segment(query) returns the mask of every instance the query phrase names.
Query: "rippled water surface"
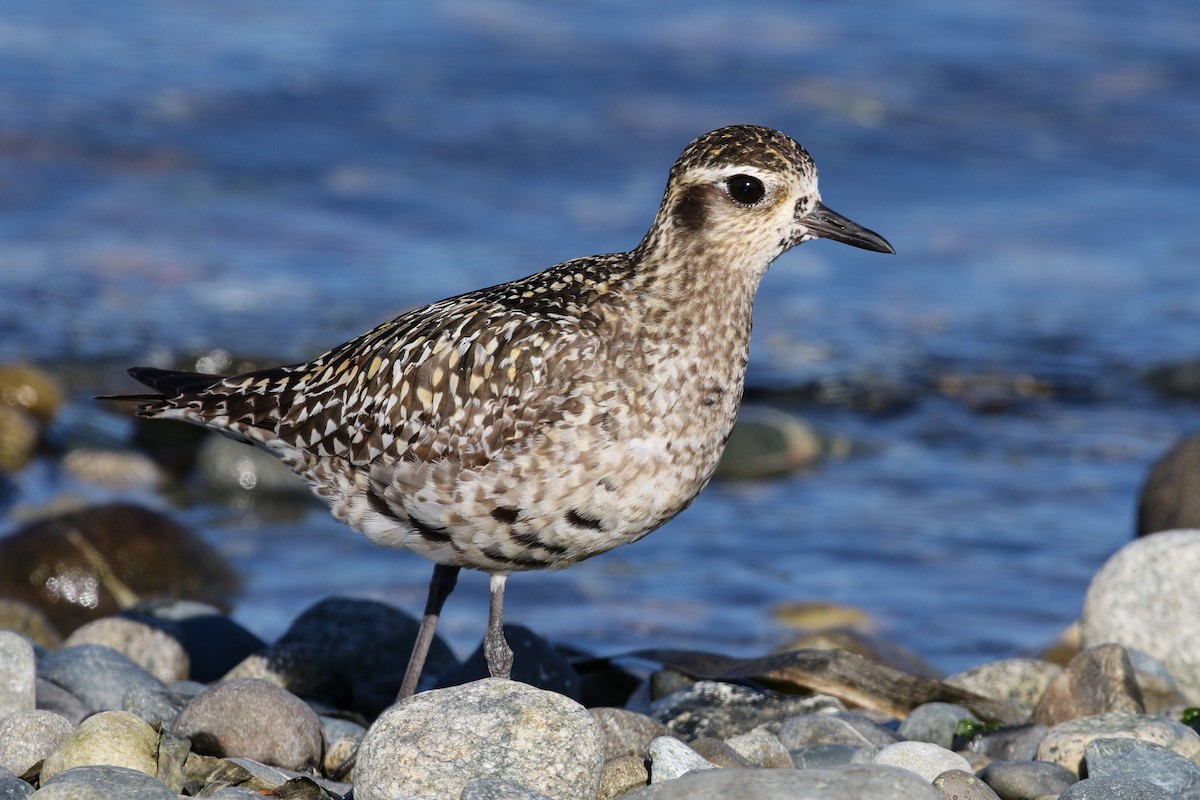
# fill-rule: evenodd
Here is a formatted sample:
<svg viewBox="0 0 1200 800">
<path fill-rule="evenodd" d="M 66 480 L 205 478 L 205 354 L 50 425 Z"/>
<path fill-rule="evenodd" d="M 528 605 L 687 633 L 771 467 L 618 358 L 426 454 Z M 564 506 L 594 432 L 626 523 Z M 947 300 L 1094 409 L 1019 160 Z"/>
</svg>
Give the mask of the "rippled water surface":
<svg viewBox="0 0 1200 800">
<path fill-rule="evenodd" d="M 1190 0 L 1134 5 L 1114 2 L 731 3 L 319 2 L 0 2 L 0 360 L 32 359 L 72 376 L 70 420 L 117 426 L 84 398 L 123 387 L 123 364 L 164 362 L 215 348 L 282 362 L 311 356 L 412 305 L 526 274 L 569 257 L 632 247 L 653 215 L 669 165 L 691 137 L 724 124 L 750 121 L 784 129 L 806 145 L 821 166 L 824 202 L 890 238 L 899 255 L 887 258 L 817 241 L 783 256 L 767 278 L 757 308 L 750 381 L 758 396 L 802 386 L 884 386 L 907 400 L 881 414 L 847 402 L 802 402 L 803 392 L 772 396 L 832 437 L 854 442 L 853 454 L 788 478 L 713 484 L 689 511 L 646 540 L 563 572 L 521 575 L 509 582 L 509 616 L 555 638 L 605 653 L 658 644 L 755 653 L 787 637 L 770 612 L 780 602 L 815 597 L 868 608 L 884 633 L 948 669 L 1038 648 L 1076 616 L 1090 574 L 1131 535 L 1136 493 L 1148 464 L 1183 432 L 1200 428 L 1200 406 L 1162 401 L 1139 378 L 1150 365 L 1197 355 L 1200 176 L 1200 18 Z M 419 610 L 429 567 L 416 556 L 378 551 L 311 505 L 282 515 L 237 500 L 191 503 L 174 511 L 234 558 L 250 582 L 236 616 L 266 637 L 316 598 L 337 592 L 377 597 Z M 484 625 L 486 583 L 473 575 L 449 603 L 444 628 L 460 652 L 474 646 Z M 1000 405 L 965 401 L 951 388 L 963 381 L 1044 387 Z M 44 466 L 21 475 L 19 503 L 35 503 L 77 487 Z"/>
</svg>

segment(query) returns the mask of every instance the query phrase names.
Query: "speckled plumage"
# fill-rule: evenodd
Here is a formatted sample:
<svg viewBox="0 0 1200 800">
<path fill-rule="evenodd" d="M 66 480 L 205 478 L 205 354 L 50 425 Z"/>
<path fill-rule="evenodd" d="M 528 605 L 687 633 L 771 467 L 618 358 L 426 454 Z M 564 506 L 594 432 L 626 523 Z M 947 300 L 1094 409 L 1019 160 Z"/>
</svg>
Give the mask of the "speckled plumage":
<svg viewBox="0 0 1200 800">
<path fill-rule="evenodd" d="M 821 235 L 873 250 L 891 251 L 885 240 L 821 206 L 815 166 L 804 149 L 780 132 L 753 126 L 733 126 L 694 140 L 671 170 L 664 198 L 650 231 L 633 251 L 572 260 L 520 280 L 453 297 L 406 313 L 307 363 L 225 378 L 136 367 L 130 374 L 163 394 L 142 397 L 141 416 L 181 419 L 225 432 L 269 449 L 306 480 L 339 518 L 381 545 L 410 549 L 442 565 L 480 569 L 500 575 L 528 569 L 564 567 L 644 536 L 683 510 L 708 482 L 733 425 L 743 388 L 754 294 L 771 261 L 795 244 Z"/>
</svg>

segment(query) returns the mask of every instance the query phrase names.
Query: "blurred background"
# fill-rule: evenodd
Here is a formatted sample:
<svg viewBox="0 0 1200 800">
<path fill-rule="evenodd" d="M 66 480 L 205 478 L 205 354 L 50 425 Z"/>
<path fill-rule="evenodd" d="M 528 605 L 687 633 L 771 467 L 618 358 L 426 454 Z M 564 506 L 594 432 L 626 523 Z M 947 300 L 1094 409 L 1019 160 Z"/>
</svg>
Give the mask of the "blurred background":
<svg viewBox="0 0 1200 800">
<path fill-rule="evenodd" d="M 1191 0 L 915 2 L 462 2 L 66 0 L 29 3 L 0 1 L 0 363 L 35 363 L 63 387 L 64 400 L 40 434 L 42 444 L 0 479 L 1 535 L 51 507 L 123 499 L 165 511 L 222 552 L 246 580 L 233 616 L 262 637 L 276 637 L 299 611 L 330 593 L 370 597 L 420 611 L 430 566 L 415 555 L 378 551 L 240 449 L 204 443 L 197 467 L 137 478 L 72 467 L 71 453 L 120 450 L 154 435 L 89 396 L 134 389 L 122 368 L 136 363 L 221 370 L 307 359 L 405 309 L 460 292 L 522 276 L 571 257 L 632 248 L 653 218 L 669 166 L 692 137 L 725 124 L 749 122 L 781 128 L 806 146 L 820 165 L 824 202 L 893 242 L 894 258 L 815 241 L 780 258 L 760 294 L 748 385 L 746 435 L 724 473 L 688 511 L 648 539 L 560 573 L 519 574 L 509 584 L 507 616 L 555 640 L 603 654 L 661 645 L 755 655 L 789 639 L 788 604 L 815 599 L 864 609 L 878 633 L 948 670 L 1040 649 L 1077 616 L 1088 580 L 1105 558 L 1133 536 L 1137 492 L 1150 464 L 1181 435 L 1200 428 L 1200 393 L 1185 372 L 1199 353 L 1200 190 L 1200 16 Z M 441 629 L 461 656 L 482 636 L 487 580 L 464 574 Z"/>
</svg>

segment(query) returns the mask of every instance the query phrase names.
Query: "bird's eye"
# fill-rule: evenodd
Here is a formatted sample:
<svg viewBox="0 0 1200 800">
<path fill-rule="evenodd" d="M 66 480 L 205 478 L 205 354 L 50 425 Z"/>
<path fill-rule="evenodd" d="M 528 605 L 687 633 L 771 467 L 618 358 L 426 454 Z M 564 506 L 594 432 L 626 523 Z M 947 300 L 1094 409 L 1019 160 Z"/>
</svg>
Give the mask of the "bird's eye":
<svg viewBox="0 0 1200 800">
<path fill-rule="evenodd" d="M 753 205 L 762 200 L 765 195 L 765 188 L 762 182 L 755 177 L 743 174 L 739 174 L 728 178 L 725 183 L 727 191 L 734 201 L 747 205 Z"/>
</svg>

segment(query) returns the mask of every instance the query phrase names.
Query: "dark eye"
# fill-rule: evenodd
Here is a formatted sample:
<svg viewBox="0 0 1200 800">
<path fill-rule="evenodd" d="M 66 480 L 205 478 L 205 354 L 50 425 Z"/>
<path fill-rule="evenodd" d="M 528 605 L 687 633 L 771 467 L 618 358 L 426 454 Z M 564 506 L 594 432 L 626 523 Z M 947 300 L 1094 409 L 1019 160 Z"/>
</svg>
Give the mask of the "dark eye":
<svg viewBox="0 0 1200 800">
<path fill-rule="evenodd" d="M 749 175 L 739 174 L 726 179 L 726 188 L 730 195 L 735 201 L 747 205 L 753 205 L 761 201 L 765 194 L 764 184 L 758 179 Z"/>
</svg>

